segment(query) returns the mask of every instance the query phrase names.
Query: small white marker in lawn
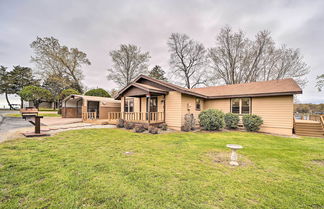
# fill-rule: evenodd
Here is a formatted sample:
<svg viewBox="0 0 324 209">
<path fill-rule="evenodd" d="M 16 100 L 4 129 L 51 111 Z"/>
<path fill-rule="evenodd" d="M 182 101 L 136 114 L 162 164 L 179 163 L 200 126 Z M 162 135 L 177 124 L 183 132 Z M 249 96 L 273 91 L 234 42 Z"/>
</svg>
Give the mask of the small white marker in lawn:
<svg viewBox="0 0 324 209">
<path fill-rule="evenodd" d="M 244 148 L 242 147 L 244 146 L 233 144 L 228 144 L 226 145 L 227 147 L 232 149 L 231 158 L 231 160 L 229 164 L 233 166 L 237 166 L 240 164 L 237 161 L 238 158 L 236 150 Z"/>
</svg>

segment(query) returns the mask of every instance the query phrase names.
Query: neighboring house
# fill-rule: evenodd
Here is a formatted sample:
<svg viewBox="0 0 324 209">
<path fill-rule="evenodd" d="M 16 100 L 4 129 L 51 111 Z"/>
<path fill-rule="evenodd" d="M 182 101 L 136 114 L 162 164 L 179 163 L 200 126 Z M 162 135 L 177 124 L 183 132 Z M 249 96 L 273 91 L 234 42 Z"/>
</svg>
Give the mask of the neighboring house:
<svg viewBox="0 0 324 209">
<path fill-rule="evenodd" d="M 108 119 L 115 119 L 122 118 L 128 121 L 139 122 L 153 124 L 165 122 L 172 129 L 180 130 L 184 122 L 184 115 L 191 112 L 198 122 L 198 116 L 201 111 L 208 109 L 219 109 L 226 113 L 230 112 L 241 115 L 248 114 L 256 114 L 262 117 L 264 123 L 261 128 L 262 132 L 291 135 L 293 127 L 293 95 L 302 93 L 301 89 L 293 79 L 287 79 L 229 85 L 189 89 L 183 88 L 173 84 L 141 75 L 130 84 L 121 90 L 114 99 L 121 100 L 121 113 L 117 116 L 118 113 L 110 113 Z"/>
<path fill-rule="evenodd" d="M 83 118 L 83 120 L 96 119 L 108 119 L 108 112 L 121 112 L 121 102 L 117 100 L 111 98 L 91 96 L 77 95 L 71 95 L 67 97 L 62 101 L 62 118 Z"/>
</svg>

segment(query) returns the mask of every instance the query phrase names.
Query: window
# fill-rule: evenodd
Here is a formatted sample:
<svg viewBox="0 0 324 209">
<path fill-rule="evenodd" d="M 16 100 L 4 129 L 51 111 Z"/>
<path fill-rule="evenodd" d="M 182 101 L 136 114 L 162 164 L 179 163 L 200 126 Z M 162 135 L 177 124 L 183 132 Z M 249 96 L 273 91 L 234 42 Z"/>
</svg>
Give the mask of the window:
<svg viewBox="0 0 324 209">
<path fill-rule="evenodd" d="M 124 103 L 124 112 L 134 112 L 134 98 L 125 98 Z"/>
<path fill-rule="evenodd" d="M 232 113 L 236 113 L 239 114 L 240 112 L 240 107 L 239 109 L 240 103 L 240 99 L 232 99 L 232 103 L 231 107 L 232 105 L 231 111 Z"/>
<path fill-rule="evenodd" d="M 241 114 L 249 114 L 250 112 L 250 98 L 242 98 L 241 101 L 241 105 L 242 103 L 241 108 Z"/>
<path fill-rule="evenodd" d="M 196 100 L 195 107 L 196 111 L 200 111 L 201 109 L 201 100 L 198 98 L 196 98 Z"/>
<path fill-rule="evenodd" d="M 250 102 L 251 104 L 250 98 L 234 98 L 236 99 L 231 99 L 231 111 L 232 113 L 241 114 L 249 114 L 250 112 Z"/>
</svg>

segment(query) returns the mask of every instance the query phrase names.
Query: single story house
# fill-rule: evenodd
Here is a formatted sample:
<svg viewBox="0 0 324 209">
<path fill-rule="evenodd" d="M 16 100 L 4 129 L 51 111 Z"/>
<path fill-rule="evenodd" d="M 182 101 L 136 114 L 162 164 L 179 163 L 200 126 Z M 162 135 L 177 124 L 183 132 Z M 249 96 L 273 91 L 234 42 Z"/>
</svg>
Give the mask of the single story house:
<svg viewBox="0 0 324 209">
<path fill-rule="evenodd" d="M 139 122 L 153 124 L 165 122 L 170 129 L 180 130 L 184 122 L 184 115 L 188 113 L 192 113 L 197 121 L 199 113 L 204 110 L 212 108 L 221 110 L 226 113 L 231 112 L 241 116 L 245 114 L 255 114 L 261 116 L 264 122 L 261 128 L 262 132 L 288 135 L 292 135 L 293 123 L 293 95 L 302 93 L 301 89 L 293 79 L 287 79 L 248 83 L 188 89 L 163 81 L 152 78 L 144 75 L 140 75 L 132 83 L 121 89 L 115 99 L 121 100 L 121 113 L 109 113 L 109 119 L 116 119 L 121 118 L 127 121 Z"/>
<path fill-rule="evenodd" d="M 108 119 L 108 112 L 121 112 L 121 102 L 112 98 L 100 97 L 95 96 L 75 95 L 70 95 L 63 100 L 62 105 L 62 118 L 83 118 L 83 120 L 96 119 Z"/>
</svg>

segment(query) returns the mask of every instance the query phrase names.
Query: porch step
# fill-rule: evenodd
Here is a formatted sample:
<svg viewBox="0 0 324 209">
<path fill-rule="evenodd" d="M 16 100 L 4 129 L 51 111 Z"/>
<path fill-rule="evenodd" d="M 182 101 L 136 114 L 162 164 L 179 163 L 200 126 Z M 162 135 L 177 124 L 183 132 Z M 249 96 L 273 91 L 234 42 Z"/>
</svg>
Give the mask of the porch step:
<svg viewBox="0 0 324 209">
<path fill-rule="evenodd" d="M 324 137 L 324 131 L 320 122 L 295 122 L 294 124 L 295 134 L 298 135 L 303 136 L 320 137 Z"/>
</svg>

